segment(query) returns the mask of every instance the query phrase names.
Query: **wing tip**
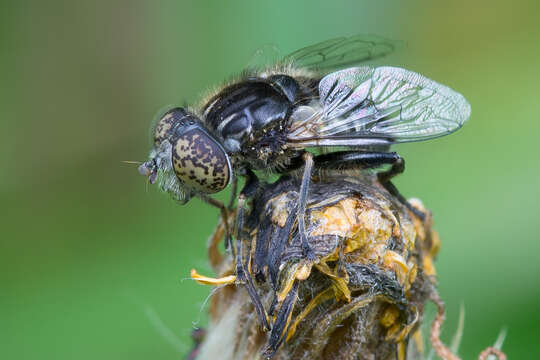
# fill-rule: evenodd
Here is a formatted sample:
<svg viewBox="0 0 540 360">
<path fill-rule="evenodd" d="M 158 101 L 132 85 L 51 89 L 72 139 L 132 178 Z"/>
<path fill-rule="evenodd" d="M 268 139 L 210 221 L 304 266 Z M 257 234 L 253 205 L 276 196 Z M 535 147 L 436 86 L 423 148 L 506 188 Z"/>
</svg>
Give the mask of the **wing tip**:
<svg viewBox="0 0 540 360">
<path fill-rule="evenodd" d="M 460 129 L 466 121 L 467 122 L 471 115 L 472 110 L 470 104 L 465 97 L 461 94 L 449 88 L 454 94 L 455 98 L 456 111 L 458 116 L 457 121 Z"/>
</svg>

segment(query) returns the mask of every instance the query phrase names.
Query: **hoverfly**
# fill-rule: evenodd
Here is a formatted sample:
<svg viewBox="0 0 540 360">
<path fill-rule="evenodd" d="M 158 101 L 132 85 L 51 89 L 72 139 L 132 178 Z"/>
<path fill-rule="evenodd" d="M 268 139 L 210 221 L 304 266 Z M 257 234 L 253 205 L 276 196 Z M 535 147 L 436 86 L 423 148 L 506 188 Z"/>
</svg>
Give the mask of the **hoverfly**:
<svg viewBox="0 0 540 360">
<path fill-rule="evenodd" d="M 258 189 L 257 169 L 280 174 L 298 171 L 302 179 L 299 193 L 297 219 L 305 257 L 309 260 L 315 259 L 306 237 L 304 216 L 311 174 L 316 170 L 373 169 L 386 165 L 391 167 L 377 174 L 379 182 L 391 193 L 407 203 L 390 181 L 392 177 L 404 171 L 404 161 L 397 153 L 389 151 L 391 144 L 426 140 L 446 135 L 459 129 L 470 116 L 470 106 L 462 95 L 417 73 L 396 67 L 350 67 L 333 72 L 329 71 L 385 55 L 393 50 L 395 43 L 381 38 L 360 35 L 333 39 L 304 48 L 288 55 L 272 67 L 247 71 L 238 79 L 224 86 L 198 106 L 188 108 L 174 107 L 160 116 L 154 131 L 154 142 L 148 161 L 139 166 L 139 172 L 149 177 L 150 184 L 159 181 L 159 187 L 182 204 L 195 196 L 219 208 L 226 224 L 236 193 L 237 176 L 245 176 L 246 182 L 237 199 L 236 236 L 236 278 L 238 283 L 246 283 L 264 328 L 269 328 L 250 278 L 244 270 L 241 241 L 245 203 Z M 232 202 L 227 206 L 209 196 L 226 188 L 231 181 L 233 186 Z M 347 149 L 316 155 L 316 151 L 335 147 Z"/>
</svg>

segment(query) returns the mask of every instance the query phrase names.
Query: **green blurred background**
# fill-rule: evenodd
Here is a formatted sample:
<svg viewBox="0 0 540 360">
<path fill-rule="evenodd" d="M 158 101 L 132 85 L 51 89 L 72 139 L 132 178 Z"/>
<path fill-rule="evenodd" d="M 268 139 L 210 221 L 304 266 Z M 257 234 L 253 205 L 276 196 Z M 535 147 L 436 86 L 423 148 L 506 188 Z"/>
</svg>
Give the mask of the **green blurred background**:
<svg viewBox="0 0 540 360">
<path fill-rule="evenodd" d="M 163 105 L 195 101 L 199 93 L 245 67 L 255 50 L 266 44 L 277 44 L 285 54 L 302 46 L 336 36 L 370 32 L 406 42 L 405 48 L 378 63 L 396 65 L 420 72 L 463 93 L 473 106 L 470 122 L 456 134 L 434 141 L 397 147 L 407 160 L 407 172 L 396 181 L 403 194 L 420 197 L 432 211 L 444 245 L 437 262 L 441 294 L 448 304 L 448 320 L 443 337 L 448 340 L 457 323 L 460 303 L 466 308 L 465 334 L 460 353 L 466 359 L 474 359 L 481 349 L 493 343 L 502 327 L 509 329 L 504 348 L 512 359 L 537 359 L 540 330 L 539 227 L 538 215 L 540 164 L 537 155 L 540 132 L 540 25 L 540 1 L 297 1 L 293 2 L 259 1 L 110 1 L 90 2 L 25 1 L 0 3 L 0 122 L 2 166 L 0 173 L 1 224 L 0 359 L 179 359 L 190 349 L 189 335 L 194 323 L 205 324 L 203 302 L 210 290 L 186 279 L 192 266 L 208 274 L 204 245 L 218 217 L 217 212 L 195 200 L 182 208 L 153 188 L 147 190 L 134 165 L 121 164 L 121 160 L 146 160 L 150 120 Z M 160 332 L 157 317 L 180 341 L 170 340 Z"/>
</svg>

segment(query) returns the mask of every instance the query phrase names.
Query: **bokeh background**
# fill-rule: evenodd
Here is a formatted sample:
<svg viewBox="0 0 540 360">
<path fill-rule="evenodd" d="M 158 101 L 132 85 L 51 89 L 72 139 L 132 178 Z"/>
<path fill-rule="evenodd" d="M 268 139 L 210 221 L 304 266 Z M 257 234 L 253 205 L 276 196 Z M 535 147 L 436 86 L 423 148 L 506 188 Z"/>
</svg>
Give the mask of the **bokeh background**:
<svg viewBox="0 0 540 360">
<path fill-rule="evenodd" d="M 3 1 L 0 6 L 0 147 L 2 156 L 0 176 L 1 227 L 0 232 L 0 358 L 8 359 L 180 359 L 189 351 L 191 328 L 206 325 L 203 303 L 210 290 L 186 279 L 192 266 L 206 273 L 205 243 L 218 217 L 217 212 L 195 200 L 181 208 L 154 188 L 147 189 L 135 166 L 120 161 L 147 159 L 150 120 L 163 105 L 195 101 L 200 93 L 243 68 L 261 45 L 277 44 L 285 54 L 302 46 L 337 36 L 368 32 L 405 41 L 406 47 L 379 62 L 409 68 L 461 91 L 472 104 L 472 118 L 460 132 L 434 141 L 406 145 L 396 148 L 407 160 L 407 172 L 395 181 L 404 195 L 420 197 L 432 211 L 444 245 L 437 262 L 441 294 L 449 307 L 444 337 L 448 341 L 456 326 L 461 302 L 466 312 L 464 339 L 459 353 L 466 359 L 474 359 L 481 349 L 493 343 L 502 327 L 509 329 L 504 348 L 512 359 L 537 359 L 540 330 L 539 231 L 540 169 L 537 150 L 540 136 L 540 1 L 294 1 L 111 1 Z"/>
</svg>

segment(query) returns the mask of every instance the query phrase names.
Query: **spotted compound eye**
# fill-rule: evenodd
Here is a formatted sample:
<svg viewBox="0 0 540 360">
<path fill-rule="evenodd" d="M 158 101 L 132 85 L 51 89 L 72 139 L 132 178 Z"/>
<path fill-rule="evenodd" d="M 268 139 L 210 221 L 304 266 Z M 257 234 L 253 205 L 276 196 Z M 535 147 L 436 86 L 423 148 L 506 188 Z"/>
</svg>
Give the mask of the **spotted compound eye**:
<svg viewBox="0 0 540 360">
<path fill-rule="evenodd" d="M 154 143 L 157 147 L 165 140 L 170 139 L 173 135 L 176 127 L 186 125 L 192 120 L 192 115 L 182 108 L 178 107 L 169 110 L 161 116 L 155 126 L 154 131 Z"/>
<path fill-rule="evenodd" d="M 228 185 L 231 175 L 231 167 L 228 156 L 222 146 L 205 131 L 197 127 L 194 127 L 182 133 L 177 137 L 173 143 L 172 156 L 174 170 L 178 178 L 184 183 L 199 191 L 209 194 L 218 192 L 222 190 Z"/>
</svg>

